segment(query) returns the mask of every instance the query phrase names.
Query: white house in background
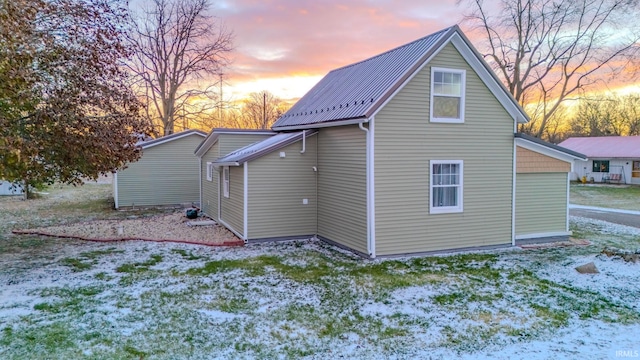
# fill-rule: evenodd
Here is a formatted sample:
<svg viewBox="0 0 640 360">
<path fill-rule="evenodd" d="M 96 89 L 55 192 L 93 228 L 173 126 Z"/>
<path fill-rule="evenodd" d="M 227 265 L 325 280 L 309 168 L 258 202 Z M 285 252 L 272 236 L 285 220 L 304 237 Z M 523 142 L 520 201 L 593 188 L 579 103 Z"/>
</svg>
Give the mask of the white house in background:
<svg viewBox="0 0 640 360">
<path fill-rule="evenodd" d="M 3 180 L 0 179 L 0 195 L 22 195 L 23 193 L 23 188 L 21 185 L 13 183 Z"/>
<path fill-rule="evenodd" d="M 558 145 L 562 147 L 586 155 L 588 159 L 586 161 L 580 160 L 574 160 L 574 170 L 572 174 L 572 180 L 578 180 L 585 176 L 588 182 L 593 178 L 593 182 L 605 182 L 625 184 L 640 184 L 640 136 L 608 136 L 604 137 L 573 137 L 566 140 Z"/>
</svg>

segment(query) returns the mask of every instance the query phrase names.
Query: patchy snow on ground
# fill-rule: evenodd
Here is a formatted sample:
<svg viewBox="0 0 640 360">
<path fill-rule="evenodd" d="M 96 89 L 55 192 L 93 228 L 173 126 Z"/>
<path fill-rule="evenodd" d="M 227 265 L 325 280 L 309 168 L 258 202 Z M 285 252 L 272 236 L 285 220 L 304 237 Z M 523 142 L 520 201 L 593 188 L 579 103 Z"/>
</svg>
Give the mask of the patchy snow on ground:
<svg viewBox="0 0 640 360">
<path fill-rule="evenodd" d="M 541 304 L 542 309 L 571 305 L 562 303 L 579 297 L 579 290 L 604 299 L 600 304 L 612 303 L 631 311 L 640 312 L 640 266 L 598 254 L 599 249 L 574 251 L 570 249 L 532 250 L 511 249 L 480 253 L 498 257 L 488 268 L 482 260 L 471 260 L 463 267 L 474 271 L 448 277 L 446 260 L 452 255 L 440 255 L 444 262 L 430 266 L 435 275 L 424 277 L 419 284 L 378 290 L 375 280 L 348 274 L 361 267 L 408 262 L 412 259 L 366 261 L 316 240 L 251 245 L 239 248 L 217 248 L 183 244 L 138 242 L 92 243 L 69 240 L 47 240 L 45 245 L 32 248 L 25 246 L 0 255 L 0 358 L 78 358 L 212 359 L 259 358 L 437 359 L 442 358 L 485 359 L 614 358 L 628 357 L 640 352 L 640 323 L 634 320 L 628 323 L 614 319 L 580 319 L 573 313 L 561 327 L 548 326 L 531 303 Z M 639 237 L 640 230 L 590 219 L 572 218 L 573 224 L 611 236 Z M 557 297 L 550 300 L 520 282 L 535 278 L 546 280 L 556 287 Z M 534 274 L 512 279 L 504 275 L 487 282 L 482 270 L 517 274 L 521 268 Z M 573 268 L 593 260 L 600 274 L 580 275 Z M 400 276 L 414 277 L 415 268 L 398 268 Z M 316 274 L 305 278 L 305 272 Z"/>
</svg>

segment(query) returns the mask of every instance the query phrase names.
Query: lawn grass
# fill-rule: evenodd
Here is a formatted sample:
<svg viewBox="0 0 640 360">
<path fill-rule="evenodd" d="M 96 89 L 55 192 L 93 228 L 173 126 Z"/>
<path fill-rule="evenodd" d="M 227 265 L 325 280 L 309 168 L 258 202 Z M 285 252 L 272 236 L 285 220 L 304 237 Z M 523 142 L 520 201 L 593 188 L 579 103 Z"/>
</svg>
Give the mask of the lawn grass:
<svg viewBox="0 0 640 360">
<path fill-rule="evenodd" d="M 513 344 L 523 346 L 597 323 L 640 327 L 640 313 L 636 307 L 640 289 L 621 275 L 603 273 L 594 283 L 608 282 L 607 288 L 593 287 L 589 280 L 575 280 L 574 263 L 593 259 L 605 245 L 620 248 L 640 248 L 640 237 L 633 233 L 607 232 L 603 225 L 582 219 L 571 222 L 575 236 L 591 240 L 592 246 L 543 249 L 530 251 L 508 250 L 368 261 L 318 241 L 298 241 L 223 249 L 167 243 L 98 243 L 0 235 L 0 300 L 0 359 L 38 359 L 61 358 L 88 359 L 291 358 L 411 358 L 469 356 L 479 352 L 494 354 Z M 107 210 L 89 205 L 82 216 L 111 216 Z M 572 357 L 573 353 L 558 354 L 558 357 Z"/>
<path fill-rule="evenodd" d="M 570 187 L 570 202 L 574 204 L 610 208 L 640 211 L 640 186 L 632 185 L 622 185 L 618 186 L 614 185 L 584 184 L 578 183 L 572 183 Z"/>
</svg>

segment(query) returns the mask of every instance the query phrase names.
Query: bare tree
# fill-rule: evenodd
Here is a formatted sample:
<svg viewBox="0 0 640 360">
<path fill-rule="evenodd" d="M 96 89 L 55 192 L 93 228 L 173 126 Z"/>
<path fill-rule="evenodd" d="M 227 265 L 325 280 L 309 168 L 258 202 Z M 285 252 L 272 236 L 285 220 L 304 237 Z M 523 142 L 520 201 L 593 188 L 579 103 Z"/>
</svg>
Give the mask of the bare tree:
<svg viewBox="0 0 640 360">
<path fill-rule="evenodd" d="M 287 104 L 273 94 L 268 91 L 265 90 L 249 94 L 248 97 L 242 100 L 240 109 L 234 110 L 228 112 L 226 125 L 230 127 L 256 129 L 269 129 L 272 125 L 288 108 Z"/>
<path fill-rule="evenodd" d="M 526 131 L 538 137 L 542 136 L 549 121 L 563 102 L 576 96 L 582 91 L 594 87 L 598 82 L 624 73 L 630 62 L 636 60 L 640 49 L 640 24 L 637 20 L 640 10 L 638 0 L 502 0 L 497 11 L 481 0 L 462 0 L 470 4 L 473 11 L 464 19 L 485 37 L 484 56 L 518 102 L 523 105 L 532 116 L 532 121 L 521 126 L 521 131 Z M 634 76 L 632 71 L 626 71 L 627 80 Z"/>
<path fill-rule="evenodd" d="M 219 99 L 217 83 L 223 79 L 221 75 L 229 61 L 227 57 L 232 50 L 232 33 L 213 17 L 208 15 L 210 0 L 152 0 L 149 8 L 145 8 L 140 15 L 131 19 L 133 29 L 129 37 L 134 53 L 133 61 L 126 65 L 137 75 L 137 83 L 133 85 L 147 104 L 147 116 L 155 123 L 157 134 L 168 135 L 173 133 L 176 126 L 181 127 L 196 126 L 218 107 L 216 103 Z"/>
<path fill-rule="evenodd" d="M 574 136 L 617 136 L 638 135 L 640 120 L 640 96 L 633 94 L 622 96 L 614 95 L 597 95 L 582 99 L 574 116 L 570 121 L 571 131 Z"/>
</svg>

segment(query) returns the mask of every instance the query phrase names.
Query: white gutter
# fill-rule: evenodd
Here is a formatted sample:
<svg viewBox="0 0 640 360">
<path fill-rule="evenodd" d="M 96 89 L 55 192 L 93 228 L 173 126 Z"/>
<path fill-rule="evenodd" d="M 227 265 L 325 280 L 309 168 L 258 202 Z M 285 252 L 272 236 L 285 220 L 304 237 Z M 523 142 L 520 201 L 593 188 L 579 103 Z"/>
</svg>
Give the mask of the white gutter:
<svg viewBox="0 0 640 360">
<path fill-rule="evenodd" d="M 115 209 L 118 209 L 119 208 L 118 189 L 118 178 L 117 176 L 118 172 L 116 171 L 113 176 L 114 188 L 114 205 Z"/>
<path fill-rule="evenodd" d="M 199 207 L 201 210 L 203 206 L 202 191 L 202 159 L 203 158 L 199 157 Z M 207 173 L 209 169 L 207 167 Z"/>
<path fill-rule="evenodd" d="M 306 150 L 306 130 L 303 130 L 302 133 L 302 150 L 299 152 L 302 154 L 304 154 Z"/>
<path fill-rule="evenodd" d="M 517 140 L 514 136 L 513 145 L 513 149 L 512 172 L 512 221 L 511 228 L 512 246 L 515 246 L 516 238 L 516 228 L 515 230 L 516 222 L 516 176 L 517 160 L 516 156 L 517 152 L 517 144 L 516 142 Z M 516 119 L 514 119 L 514 131 L 516 131 L 518 123 Z"/>
<path fill-rule="evenodd" d="M 373 132 L 371 118 L 358 123 L 359 128 L 366 133 L 366 181 L 367 203 L 367 252 L 371 259 L 375 258 L 375 230 L 373 215 L 374 211 L 372 177 L 373 169 L 372 142 L 372 138 Z M 363 126 L 364 122 L 369 123 L 369 130 Z"/>
<path fill-rule="evenodd" d="M 246 243 L 248 240 L 248 162 L 245 162 L 243 168 L 244 168 L 243 201 L 243 232 L 244 236 L 243 239 Z"/>
<path fill-rule="evenodd" d="M 569 219 L 570 213 L 569 213 L 570 193 L 570 181 L 571 173 L 567 173 L 567 185 L 566 190 L 567 194 L 566 199 L 566 231 L 569 232 Z M 573 170 L 573 163 L 572 166 L 571 170 Z"/>
<path fill-rule="evenodd" d="M 273 128 L 274 131 L 298 130 L 313 129 L 338 126 L 359 124 L 365 122 L 365 123 L 369 121 L 369 119 L 359 118 L 357 119 L 353 119 L 338 121 L 332 121 L 323 123 L 319 123 L 303 125 L 286 126 L 276 127 Z"/>
</svg>

